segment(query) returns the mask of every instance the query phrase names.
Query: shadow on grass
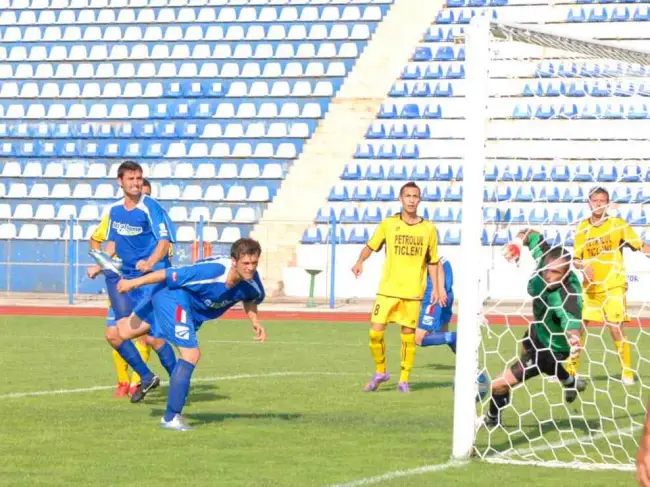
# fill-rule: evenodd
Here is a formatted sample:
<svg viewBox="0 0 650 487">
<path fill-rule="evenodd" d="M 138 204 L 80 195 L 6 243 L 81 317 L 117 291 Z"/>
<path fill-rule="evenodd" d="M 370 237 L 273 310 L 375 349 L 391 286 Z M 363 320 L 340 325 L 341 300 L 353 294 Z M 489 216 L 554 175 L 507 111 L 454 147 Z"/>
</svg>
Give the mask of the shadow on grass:
<svg viewBox="0 0 650 487">
<path fill-rule="evenodd" d="M 228 395 L 218 394 L 214 391 L 219 389 L 215 384 L 201 383 L 201 384 L 191 385 L 189 395 L 187 401 L 187 405 L 199 402 L 207 402 L 225 400 L 230 400 L 232 396 Z M 166 387 L 155 390 L 146 396 L 145 403 L 152 405 L 165 404 L 167 401 L 169 387 Z"/>
<path fill-rule="evenodd" d="M 190 413 L 182 415 L 192 424 L 211 423 L 218 423 L 230 420 L 278 420 L 290 421 L 300 419 L 304 416 L 302 414 L 288 413 Z M 164 410 L 160 409 L 153 409 L 150 414 L 155 417 L 159 417 L 164 414 Z"/>
<path fill-rule="evenodd" d="M 455 371 L 455 365 L 443 364 L 426 364 L 428 365 L 417 366 L 413 368 L 416 369 L 427 370 L 438 371 Z"/>
</svg>

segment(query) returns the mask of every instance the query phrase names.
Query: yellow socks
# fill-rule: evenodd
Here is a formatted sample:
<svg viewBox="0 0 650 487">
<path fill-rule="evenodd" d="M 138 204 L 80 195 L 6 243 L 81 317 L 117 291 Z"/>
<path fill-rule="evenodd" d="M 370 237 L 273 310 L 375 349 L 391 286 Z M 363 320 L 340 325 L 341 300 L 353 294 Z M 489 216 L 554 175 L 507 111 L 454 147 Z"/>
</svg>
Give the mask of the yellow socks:
<svg viewBox="0 0 650 487">
<path fill-rule="evenodd" d="M 140 340 L 136 340 L 135 345 L 141 356 L 144 362 L 147 363 L 149 359 L 151 352 L 151 346 L 141 342 Z M 135 372 L 132 373 L 130 385 L 138 385 L 141 381 L 140 376 Z"/>
<path fill-rule="evenodd" d="M 386 373 L 386 351 L 384 338 L 385 334 L 385 331 L 379 331 L 371 328 L 369 332 L 369 346 L 373 360 L 375 361 L 376 367 L 376 372 L 384 374 Z"/>
<path fill-rule="evenodd" d="M 414 363 L 414 359 L 416 351 L 415 337 L 415 333 L 407 334 L 401 333 L 401 370 L 399 382 L 408 382 L 409 378 L 409 375 Z"/>
<path fill-rule="evenodd" d="M 119 383 L 128 383 L 129 379 L 128 374 L 128 364 L 114 348 L 112 353 L 116 371 L 117 377 Z"/>
<path fill-rule="evenodd" d="M 616 350 L 619 355 L 620 359 L 623 369 L 622 375 L 625 377 L 635 377 L 632 370 L 631 353 L 631 348 L 629 342 L 625 341 L 615 341 Z"/>
</svg>

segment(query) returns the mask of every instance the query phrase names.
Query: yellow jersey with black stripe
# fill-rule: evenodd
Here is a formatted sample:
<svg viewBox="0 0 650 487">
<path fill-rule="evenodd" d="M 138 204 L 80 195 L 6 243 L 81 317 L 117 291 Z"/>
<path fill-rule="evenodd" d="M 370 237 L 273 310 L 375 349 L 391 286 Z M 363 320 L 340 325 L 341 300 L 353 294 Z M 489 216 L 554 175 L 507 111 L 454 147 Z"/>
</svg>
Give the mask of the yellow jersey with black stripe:
<svg viewBox="0 0 650 487">
<path fill-rule="evenodd" d="M 415 300 L 422 300 L 425 291 L 428 265 L 438 263 L 437 245 L 437 231 L 435 226 L 432 222 L 423 219 L 416 224 L 409 224 L 403 221 L 400 214 L 385 218 L 378 226 L 372 237 L 368 240 L 367 245 L 372 251 L 378 251 L 385 246 L 386 258 L 383 268 L 378 294 L 384 296 Z"/>
<path fill-rule="evenodd" d="M 616 217 L 608 217 L 601 225 L 595 226 L 587 219 L 579 223 L 576 231 L 574 244 L 575 252 L 575 257 L 594 269 L 594 277 L 592 281 L 584 281 L 583 286 L 585 292 L 592 294 L 605 292 L 610 289 L 627 286 L 626 273 L 623 258 L 623 248 L 628 247 L 634 250 L 640 250 L 644 244 L 639 236 L 626 221 Z"/>
<path fill-rule="evenodd" d="M 91 236 L 91 239 L 99 243 L 103 243 L 107 238 L 109 227 L 109 215 L 107 212 L 102 218 L 98 226 L 95 230 Z M 170 259 L 173 255 L 173 244 L 170 244 L 168 254 Z"/>
</svg>

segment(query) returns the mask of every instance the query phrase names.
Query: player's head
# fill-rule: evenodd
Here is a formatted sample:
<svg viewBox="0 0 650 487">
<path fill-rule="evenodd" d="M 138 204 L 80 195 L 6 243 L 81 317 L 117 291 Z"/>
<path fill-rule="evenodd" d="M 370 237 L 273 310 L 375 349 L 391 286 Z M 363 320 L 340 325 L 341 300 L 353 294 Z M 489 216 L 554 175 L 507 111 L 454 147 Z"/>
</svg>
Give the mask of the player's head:
<svg viewBox="0 0 650 487">
<path fill-rule="evenodd" d="M 421 192 L 419 186 L 414 182 L 408 182 L 400 188 L 399 199 L 403 209 L 406 213 L 413 214 L 417 213 L 417 208 L 421 200 Z"/>
<path fill-rule="evenodd" d="M 242 279 L 249 280 L 253 278 L 258 266 L 261 253 L 261 247 L 258 241 L 250 238 L 241 238 L 233 243 L 231 247 L 231 252 L 232 266 Z"/>
<path fill-rule="evenodd" d="M 601 187 L 597 187 L 590 190 L 589 195 L 589 204 L 591 212 L 593 217 L 598 218 L 602 218 L 605 214 L 607 210 L 610 200 L 609 193 L 605 188 Z"/>
<path fill-rule="evenodd" d="M 124 161 L 118 168 L 118 182 L 127 196 L 136 197 L 141 195 L 143 187 L 143 171 L 141 166 L 137 163 L 133 161 Z"/>
<path fill-rule="evenodd" d="M 542 278 L 546 284 L 547 289 L 555 289 L 561 286 L 562 282 L 570 271 L 572 258 L 571 253 L 565 248 L 561 246 L 556 246 L 551 248 L 544 254 L 543 259 L 544 266 L 539 270 Z"/>
<path fill-rule="evenodd" d="M 152 188 L 151 184 L 149 180 L 145 178 L 143 178 L 142 183 L 142 192 L 147 195 L 150 196 L 152 192 Z"/>
</svg>

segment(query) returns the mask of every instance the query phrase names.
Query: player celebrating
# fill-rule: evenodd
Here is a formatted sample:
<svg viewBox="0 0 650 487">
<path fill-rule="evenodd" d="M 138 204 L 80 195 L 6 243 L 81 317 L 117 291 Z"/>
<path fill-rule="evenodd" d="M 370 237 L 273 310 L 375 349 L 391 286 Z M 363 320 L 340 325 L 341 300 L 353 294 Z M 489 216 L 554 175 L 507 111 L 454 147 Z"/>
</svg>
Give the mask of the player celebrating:
<svg viewBox="0 0 650 487">
<path fill-rule="evenodd" d="M 627 247 L 636 251 L 642 251 L 646 256 L 650 254 L 650 246 L 644 245 L 641 239 L 628 223 L 619 218 L 608 216 L 609 194 L 606 189 L 598 187 L 589 192 L 589 203 L 592 215 L 578 224 L 575 237 L 575 256 L 574 263 L 577 268 L 582 270 L 584 278 L 583 282 L 585 305 L 582 316 L 587 324 L 605 324 L 609 329 L 622 365 L 622 382 L 626 385 L 634 384 L 634 375 L 632 369 L 630 344 L 625 337 L 622 324 L 628 321 L 626 300 L 627 280 L 623 260 L 623 249 Z"/>
<path fill-rule="evenodd" d="M 395 323 L 401 325 L 401 369 L 398 390 L 402 392 L 409 392 L 408 380 L 414 361 L 416 347 L 414 331 L 417 327 L 428 270 L 433 280 L 436 276 L 438 263 L 437 250 L 437 232 L 433 223 L 418 216 L 417 209 L 421 199 L 420 189 L 414 182 L 408 182 L 400 189 L 399 198 L 402 205 L 401 213 L 384 219 L 378 226 L 374 234 L 366 244 L 352 270 L 353 274 L 357 277 L 362 273 L 364 262 L 375 252 L 386 246 L 386 260 L 383 267 L 383 273 L 377 296 L 372 309 L 369 347 L 376 366 L 376 371 L 370 382 L 365 387 L 365 391 L 375 391 L 381 383 L 388 381 L 390 377 L 387 371 L 384 339 L 387 323 Z M 434 303 L 438 302 L 444 306 L 447 302 L 444 288 L 434 288 Z"/>
<path fill-rule="evenodd" d="M 265 342 L 266 332 L 258 320 L 257 306 L 263 301 L 265 294 L 257 269 L 261 253 L 261 247 L 257 241 L 244 237 L 232 245 L 230 258 L 208 258 L 191 265 L 160 270 L 129 280 L 122 280 L 118 285 L 119 292 L 129 292 L 140 287 L 158 283 L 150 300 L 140 304 L 124 327 L 120 327 L 120 333 L 125 340 L 148 333 L 150 329 L 153 335 L 174 344 L 179 350 L 180 358 L 171 376 L 167 407 L 161 422 L 161 428 L 185 431 L 191 428 L 181 415 L 189 390 L 191 377 L 201 355 L 196 334 L 203 322 L 218 318 L 235 304 L 241 301 L 255 333 L 255 340 Z M 152 309 L 156 320 L 150 326 L 145 322 Z"/>
<path fill-rule="evenodd" d="M 132 373 L 130 384 L 128 374 L 128 364 L 114 348 L 112 353 L 118 380 L 118 382 L 114 397 L 122 397 L 133 394 L 140 382 L 140 378 L 136 371 Z M 90 241 L 90 248 L 96 250 L 101 250 L 102 243 L 106 241 L 108 233 L 109 222 L 108 213 L 106 213 L 92 235 Z M 112 339 L 117 338 L 117 331 L 114 311 L 109 302 L 109 307 L 107 312 L 106 325 L 108 328 L 106 332 L 106 338 L 110 345 Z M 152 342 L 145 337 L 140 337 L 135 344 L 144 362 L 147 363 L 150 355 Z M 146 195 L 150 197 L 152 188 L 150 182 L 145 178 L 143 178 L 142 192 Z M 88 276 L 93 280 L 101 271 L 100 267 L 96 265 L 88 269 Z M 172 255 L 172 248 L 170 244 L 170 259 Z"/>
<path fill-rule="evenodd" d="M 492 382 L 492 395 L 488 413 L 479 420 L 489 428 L 501 424 L 501 411 L 510 402 L 510 389 L 516 385 L 539 375 L 556 376 L 565 389 L 565 402 L 572 403 L 577 397 L 577 393 L 586 390 L 586 382 L 568 373 L 562 362 L 570 356 L 579 354 L 581 349 L 580 339 L 582 303 L 582 291 L 579 279 L 571 269 L 571 255 L 566 249 L 559 247 L 550 248 L 538 232 L 528 230 L 520 233 L 514 243 L 508 244 L 503 251 L 507 260 L 513 261 L 518 259 L 522 245 L 528 247 L 537 263 L 537 269 L 528 282 L 528 293 L 533 299 L 533 319 L 524 335 L 521 354 L 513 366 Z"/>
<path fill-rule="evenodd" d="M 164 209 L 154 199 L 142 194 L 143 179 L 141 165 L 127 160 L 118 167 L 118 181 L 124 192 L 124 198 L 112 204 L 109 208 L 107 215 L 108 220 L 107 253 L 118 255 L 122 260 L 122 274 L 128 278 L 138 277 L 150 271 L 170 267 L 169 249 L 173 240 L 174 228 Z M 139 402 L 150 388 L 158 387 L 159 378 L 150 372 L 134 345 L 129 341 L 124 341 L 119 335 L 119 331 L 111 332 L 111 344 L 117 351 L 141 377 L 142 385 L 132 393 L 131 402 Z M 104 271 L 108 293 L 115 315 L 117 325 L 128 320 L 134 308 L 141 301 L 147 301 L 151 293 L 151 286 L 135 290 L 127 294 L 119 294 L 116 288 L 119 276 L 109 271 Z M 159 341 L 154 346 L 165 369 L 171 375 L 176 362 L 173 349 L 163 341 Z M 152 312 L 150 319 L 154 320 Z"/>
<path fill-rule="evenodd" d="M 452 317 L 452 309 L 454 300 L 453 287 L 453 272 L 450 262 L 440 256 L 439 264 L 437 267 L 436 278 L 437 288 L 445 290 L 447 301 L 443 307 L 438 303 L 425 305 L 421 310 L 418 327 L 415 333 L 415 341 L 418 346 L 427 347 L 447 344 L 454 354 L 456 353 L 456 332 L 448 332 L 448 326 Z M 429 277 L 427 280 L 427 284 L 423 300 L 424 303 L 432 303 L 434 287 L 433 280 Z"/>
</svg>

